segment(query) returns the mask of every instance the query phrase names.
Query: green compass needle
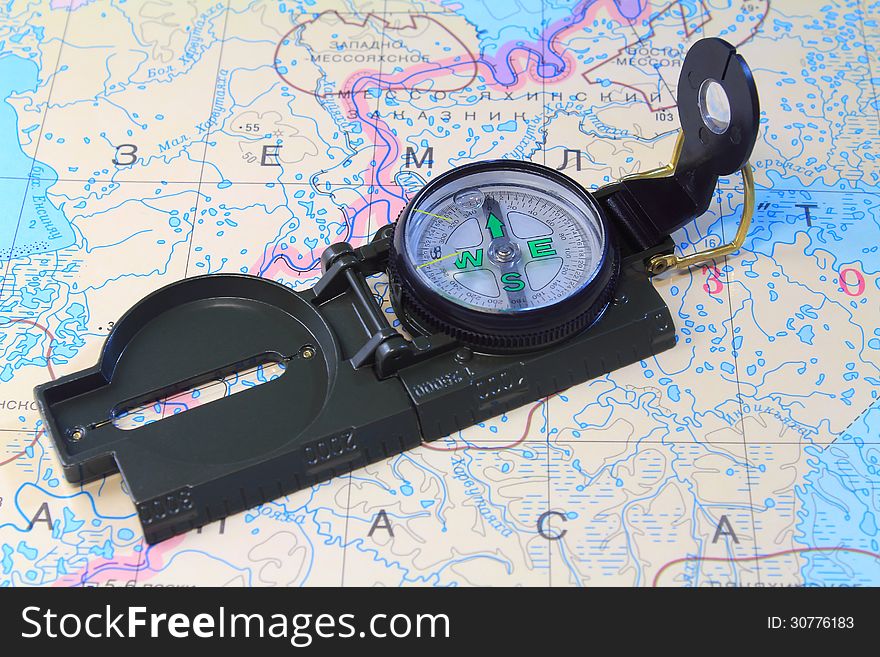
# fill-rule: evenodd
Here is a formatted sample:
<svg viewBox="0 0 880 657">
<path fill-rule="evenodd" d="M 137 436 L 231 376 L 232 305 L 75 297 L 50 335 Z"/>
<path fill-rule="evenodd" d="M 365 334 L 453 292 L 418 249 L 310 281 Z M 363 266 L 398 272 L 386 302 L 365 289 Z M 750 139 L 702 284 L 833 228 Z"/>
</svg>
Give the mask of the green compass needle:
<svg viewBox="0 0 880 657">
<path fill-rule="evenodd" d="M 494 213 L 490 212 L 486 223 L 486 227 L 489 231 L 492 239 L 496 239 L 502 237 L 504 233 L 504 226 L 502 222 Z"/>
</svg>

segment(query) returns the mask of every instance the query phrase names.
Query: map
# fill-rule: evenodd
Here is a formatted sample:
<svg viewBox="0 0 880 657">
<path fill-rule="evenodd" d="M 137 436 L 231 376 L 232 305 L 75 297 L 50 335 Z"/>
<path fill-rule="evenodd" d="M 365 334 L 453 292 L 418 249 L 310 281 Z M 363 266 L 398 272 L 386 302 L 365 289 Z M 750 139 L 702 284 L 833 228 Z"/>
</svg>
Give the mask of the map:
<svg viewBox="0 0 880 657">
<path fill-rule="evenodd" d="M 8 0 L 0 4 L 0 581 L 1 586 L 423 586 L 880 586 L 880 86 L 880 2 L 873 0 L 135 0 Z M 735 45 L 753 69 L 762 107 L 760 132 L 752 159 L 757 187 L 756 213 L 744 249 L 711 265 L 665 274 L 653 280 L 676 320 L 676 348 L 421 447 L 150 547 L 146 543 L 120 475 L 76 487 L 65 480 L 32 398 L 34 385 L 93 365 L 114 322 L 139 298 L 169 283 L 199 274 L 245 272 L 303 290 L 319 280 L 321 250 L 340 239 L 362 245 L 433 177 L 471 161 L 494 158 L 530 160 L 561 170 L 589 189 L 669 162 L 677 132 L 675 87 L 687 47 L 704 36 L 720 36 Z M 742 180 L 723 177 L 709 212 L 673 236 L 680 254 L 718 245 L 732 237 L 743 209 Z M 387 280 L 375 277 L 375 294 L 387 298 Z"/>
</svg>

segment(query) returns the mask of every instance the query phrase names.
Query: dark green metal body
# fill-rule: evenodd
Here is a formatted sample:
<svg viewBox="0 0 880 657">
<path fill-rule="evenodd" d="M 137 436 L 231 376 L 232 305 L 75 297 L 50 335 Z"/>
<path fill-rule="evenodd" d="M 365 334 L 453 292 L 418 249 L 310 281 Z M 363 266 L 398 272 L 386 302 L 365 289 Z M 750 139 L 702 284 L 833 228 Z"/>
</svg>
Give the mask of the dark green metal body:
<svg viewBox="0 0 880 657">
<path fill-rule="evenodd" d="M 670 313 L 644 271 L 645 252 L 624 259 L 614 302 L 588 330 L 549 348 L 528 354 L 495 355 L 476 352 L 439 334 L 407 340 L 391 327 L 368 288 L 365 277 L 385 269 L 389 234 L 380 232 L 378 240 L 359 249 L 334 245 L 327 273 L 315 288 L 297 293 L 273 282 L 247 276 L 217 275 L 188 279 L 163 288 L 138 303 L 115 325 L 96 366 L 37 387 L 35 395 L 69 482 L 83 482 L 121 471 L 134 501 L 148 542 L 161 540 L 465 428 L 473 424 L 665 350 L 675 343 Z M 163 397 L 267 358 L 288 361 L 282 377 L 130 431 L 117 428 L 111 420 L 122 408 Z M 304 347 L 314 348 L 312 358 L 302 357 Z"/>
</svg>

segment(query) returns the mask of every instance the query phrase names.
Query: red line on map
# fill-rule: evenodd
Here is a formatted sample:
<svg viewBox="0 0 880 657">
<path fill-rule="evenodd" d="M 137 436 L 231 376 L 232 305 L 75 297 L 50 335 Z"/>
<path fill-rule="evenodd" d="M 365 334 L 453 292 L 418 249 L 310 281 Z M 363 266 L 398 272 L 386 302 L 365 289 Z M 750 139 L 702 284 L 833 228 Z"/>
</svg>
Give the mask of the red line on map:
<svg viewBox="0 0 880 657">
<path fill-rule="evenodd" d="M 654 15 L 648 22 L 650 29 L 644 36 L 639 36 L 634 42 L 625 44 L 612 55 L 583 72 L 582 77 L 590 84 L 596 84 L 596 80 L 589 78 L 592 72 L 614 61 L 619 57 L 629 48 L 636 47 L 654 34 L 653 23 L 670 12 L 678 6 L 680 16 L 684 26 L 686 40 L 713 19 L 711 13 L 702 1 L 700 3 L 706 12 L 704 20 L 691 31 L 687 27 L 684 9 L 681 5 L 681 0 L 675 0 Z M 655 108 L 651 104 L 648 96 L 642 89 L 611 79 L 612 83 L 632 90 L 642 96 L 652 113 L 659 112 L 675 108 L 676 103 Z M 746 37 L 733 46 L 738 47 L 751 40 L 760 29 L 770 9 L 770 0 L 763 0 L 765 9 Z"/>
<path fill-rule="evenodd" d="M 711 13 L 705 4 L 704 0 L 699 0 L 699 3 L 702 10 L 701 14 L 704 18 L 701 23 L 695 26 L 694 29 L 690 29 L 687 23 L 684 7 L 680 5 L 680 12 L 683 28 L 685 32 L 685 39 L 689 38 L 695 34 L 702 27 L 711 20 Z"/>
<path fill-rule="evenodd" d="M 753 38 L 761 28 L 770 10 L 770 0 L 763 0 L 765 8 L 759 20 L 747 37 L 746 37 L 741 41 L 735 44 L 736 47 L 742 46 Z"/>
<path fill-rule="evenodd" d="M 34 446 L 44 434 L 44 430 L 41 430 L 37 432 L 33 440 L 21 451 L 15 454 L 11 457 L 3 461 L 0 461 L 0 467 L 1 467 L 13 462 L 27 453 L 27 450 Z"/>
<path fill-rule="evenodd" d="M 42 438 L 45 432 L 41 428 L 37 433 L 37 434 L 32 441 L 28 443 L 26 447 L 17 454 L 11 456 L 4 461 L 0 461 L 0 468 L 20 458 L 26 454 L 28 450 L 39 442 L 40 438 Z"/>
<path fill-rule="evenodd" d="M 704 562 L 713 562 L 734 563 L 756 561 L 796 554 L 815 552 L 841 552 L 857 554 L 874 558 L 880 561 L 880 554 L 858 548 L 836 547 L 808 547 L 802 548 L 790 549 L 768 554 L 734 558 L 690 556 L 673 560 L 662 566 L 655 575 L 652 586 L 657 587 L 661 575 L 672 566 L 691 561 Z"/>
<path fill-rule="evenodd" d="M 410 91 L 422 91 L 434 93 L 448 93 L 467 88 L 475 81 L 478 75 L 478 66 L 477 59 L 464 42 L 450 30 L 441 23 L 429 15 L 414 13 L 409 15 L 409 24 L 397 25 L 391 25 L 388 20 L 372 12 L 365 14 L 363 21 L 353 20 L 348 20 L 338 12 L 334 10 L 326 10 L 307 20 L 297 24 L 283 35 L 276 46 L 273 59 L 273 66 L 280 79 L 295 89 L 318 98 L 346 95 L 351 92 L 342 91 L 323 94 L 318 94 L 311 90 L 300 87 L 289 80 L 279 69 L 279 56 L 283 44 L 294 32 L 321 19 L 326 15 L 332 14 L 345 24 L 365 27 L 369 19 L 375 19 L 384 23 L 384 29 L 401 31 L 408 28 L 417 29 L 416 19 L 421 18 L 433 23 L 450 36 L 461 47 L 461 51 L 468 57 L 461 63 L 467 63 L 468 59 L 473 67 L 473 71 L 469 79 L 460 86 L 448 89 L 438 89 L 428 88 L 421 90 L 417 88 L 410 89 L 398 83 L 378 83 L 385 84 L 390 88 L 396 87 Z M 382 34 L 384 39 L 385 30 Z"/>
<path fill-rule="evenodd" d="M 453 452 L 468 449 L 473 449 L 489 451 L 509 449 L 519 445 L 526 440 L 530 427 L 534 413 L 548 401 L 549 396 L 536 403 L 530 410 L 527 417 L 526 425 L 521 436 L 516 440 L 508 444 L 493 446 L 483 446 L 467 444 L 448 448 L 442 447 L 436 447 L 424 441 L 421 446 L 432 451 L 445 452 Z"/>
<path fill-rule="evenodd" d="M 46 350 L 45 357 L 47 361 L 47 365 L 46 366 L 51 378 L 53 379 L 57 378 L 51 363 L 51 354 L 52 344 L 55 340 L 54 336 L 48 328 L 32 320 L 23 318 L 17 318 L 5 322 L 0 326 L 4 326 L 18 323 L 22 323 L 30 325 L 42 331 L 45 335 L 49 337 L 49 344 Z"/>
<path fill-rule="evenodd" d="M 45 356 L 47 362 L 46 366 L 52 380 L 57 378 L 51 363 L 51 350 L 55 337 L 49 329 L 33 320 L 22 318 L 9 320 L 2 325 L 5 326 L 18 323 L 28 324 L 42 331 L 49 339 L 49 343 L 46 349 Z M 0 467 L 4 466 L 12 462 L 25 455 L 28 449 L 35 445 L 44 434 L 44 430 L 40 430 L 36 434 L 34 438 L 24 449 L 3 461 L 0 461 Z"/>
</svg>

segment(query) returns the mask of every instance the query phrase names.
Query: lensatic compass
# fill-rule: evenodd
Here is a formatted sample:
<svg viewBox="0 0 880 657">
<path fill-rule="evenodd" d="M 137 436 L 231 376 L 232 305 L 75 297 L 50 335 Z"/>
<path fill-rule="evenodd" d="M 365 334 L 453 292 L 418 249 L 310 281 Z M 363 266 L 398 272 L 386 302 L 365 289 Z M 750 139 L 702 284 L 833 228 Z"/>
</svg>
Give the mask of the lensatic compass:
<svg viewBox="0 0 880 657">
<path fill-rule="evenodd" d="M 538 348 L 567 337 L 591 323 L 609 301 L 618 269 L 618 250 L 600 207 L 588 192 L 559 172 L 526 162 L 498 160 L 467 165 L 437 178 L 412 199 L 399 218 L 391 245 L 390 270 L 396 308 L 404 309 L 403 319 L 416 335 L 440 331 L 470 345 L 500 352 Z"/>
<path fill-rule="evenodd" d="M 649 279 L 671 268 L 691 266 L 732 253 L 743 244 L 754 206 L 754 185 L 748 160 L 757 136 L 759 117 L 757 92 L 748 66 L 729 43 L 713 37 L 696 42 L 683 62 L 677 97 L 681 128 L 670 166 L 630 177 L 591 192 L 559 172 L 537 164 L 507 160 L 474 162 L 443 174 L 424 187 L 405 207 L 396 223 L 381 228 L 370 242 L 356 249 L 344 242 L 331 245 L 322 255 L 323 278 L 310 290 L 294 291 L 272 281 L 244 275 L 207 275 L 170 284 L 137 303 L 113 327 L 96 366 L 39 386 L 35 396 L 69 482 L 84 482 L 120 471 L 135 502 L 147 542 L 155 542 L 449 434 L 519 406 L 671 348 L 676 342 L 672 316 Z M 740 170 L 744 180 L 743 215 L 734 241 L 684 258 L 674 254 L 671 234 L 706 211 L 720 177 Z M 284 372 L 272 381 L 130 430 L 122 430 L 114 421 L 130 410 L 251 366 L 283 362 Z M 365 278 L 385 271 L 389 277 L 392 305 L 406 333 L 393 328 Z"/>
</svg>

